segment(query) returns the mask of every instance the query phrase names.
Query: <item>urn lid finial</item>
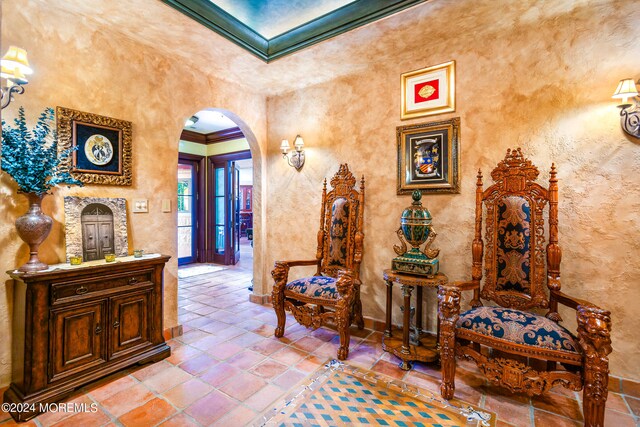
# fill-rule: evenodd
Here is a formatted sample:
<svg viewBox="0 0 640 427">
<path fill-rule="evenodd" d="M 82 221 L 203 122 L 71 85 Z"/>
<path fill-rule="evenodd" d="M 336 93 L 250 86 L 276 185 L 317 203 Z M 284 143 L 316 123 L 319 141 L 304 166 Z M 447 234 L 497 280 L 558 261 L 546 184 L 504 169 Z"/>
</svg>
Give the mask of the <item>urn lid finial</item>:
<svg viewBox="0 0 640 427">
<path fill-rule="evenodd" d="M 412 204 L 415 205 L 421 205 L 421 200 L 422 194 L 420 190 L 414 190 L 412 194 L 413 202 Z"/>
</svg>

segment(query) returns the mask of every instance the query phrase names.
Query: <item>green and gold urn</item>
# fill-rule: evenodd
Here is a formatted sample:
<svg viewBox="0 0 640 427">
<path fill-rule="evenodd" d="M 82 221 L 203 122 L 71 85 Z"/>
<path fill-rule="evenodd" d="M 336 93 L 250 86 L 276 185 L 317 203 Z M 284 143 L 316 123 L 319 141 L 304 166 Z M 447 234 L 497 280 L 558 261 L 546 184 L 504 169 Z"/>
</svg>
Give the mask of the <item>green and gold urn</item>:
<svg viewBox="0 0 640 427">
<path fill-rule="evenodd" d="M 429 249 L 436 236 L 432 224 L 432 218 L 428 209 L 422 206 L 421 200 L 422 194 L 420 190 L 416 190 L 412 193 L 413 203 L 402 212 L 400 223 L 400 227 L 397 231 L 398 238 L 400 239 L 401 245 L 394 245 L 394 250 L 399 256 L 392 260 L 392 269 L 404 273 L 432 277 L 439 272 L 439 262 L 437 258 L 440 250 L 434 249 Z M 424 250 L 419 249 L 422 244 L 426 244 Z M 407 243 L 413 247 L 408 251 Z"/>
</svg>

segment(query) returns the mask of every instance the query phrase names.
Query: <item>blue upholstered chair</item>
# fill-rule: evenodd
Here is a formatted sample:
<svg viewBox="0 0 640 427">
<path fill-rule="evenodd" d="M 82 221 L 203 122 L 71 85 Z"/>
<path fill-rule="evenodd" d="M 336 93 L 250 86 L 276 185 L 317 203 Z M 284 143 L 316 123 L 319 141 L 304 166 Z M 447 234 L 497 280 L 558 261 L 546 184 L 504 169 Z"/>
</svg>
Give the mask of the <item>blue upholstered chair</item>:
<svg viewBox="0 0 640 427">
<path fill-rule="evenodd" d="M 538 170 L 519 150 L 508 150 L 506 156 L 491 173 L 494 184 L 483 191 L 482 174 L 478 173 L 476 193 L 475 236 L 472 245 L 472 281 L 452 283 L 439 289 L 439 308 L 442 375 L 441 391 L 443 398 L 452 399 L 455 388 L 456 357 L 474 361 L 490 382 L 516 393 L 525 393 L 531 396 L 540 394 L 557 385 L 577 391 L 582 389 L 585 426 L 602 426 L 608 386 L 608 356 L 612 349 L 610 337 L 611 324 L 610 313 L 588 302 L 571 297 L 561 292 L 560 271 L 561 252 L 558 242 L 558 188 L 555 165 L 551 169 L 548 189 L 537 184 Z M 562 304 L 576 311 L 577 331 L 571 332 L 562 325 L 557 304 Z M 470 309 L 461 313 L 460 301 L 461 291 L 474 291 Z M 482 236 L 483 218 L 487 229 L 483 241 Z M 482 300 L 492 302 L 485 306 Z"/>
<path fill-rule="evenodd" d="M 276 338 L 284 335 L 286 318 L 285 311 L 290 311 L 298 322 L 306 327 L 316 329 L 328 322 L 333 322 L 340 335 L 340 345 L 337 356 L 343 361 L 349 354 L 350 326 L 354 321 L 361 330 L 364 326 L 360 296 L 360 285 L 359 273 L 363 245 L 364 177 L 361 179 L 359 192 L 355 187 L 356 179 L 349 170 L 348 165 L 344 163 L 330 182 L 332 189 L 327 193 L 326 178 L 324 183 L 316 259 L 305 261 L 276 261 L 272 275 L 275 282 L 272 294 L 272 299 L 278 322 L 275 332 Z M 312 276 L 288 282 L 289 269 L 296 266 L 316 266 L 316 273 Z"/>
</svg>

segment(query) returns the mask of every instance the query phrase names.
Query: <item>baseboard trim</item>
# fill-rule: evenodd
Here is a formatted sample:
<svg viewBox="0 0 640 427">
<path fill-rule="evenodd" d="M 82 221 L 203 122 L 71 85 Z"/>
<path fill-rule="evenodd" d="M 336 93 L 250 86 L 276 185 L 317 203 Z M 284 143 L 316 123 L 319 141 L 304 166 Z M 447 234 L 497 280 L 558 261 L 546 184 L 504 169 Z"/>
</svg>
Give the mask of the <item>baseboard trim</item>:
<svg viewBox="0 0 640 427">
<path fill-rule="evenodd" d="M 272 297 L 270 294 L 264 295 L 249 294 L 249 301 L 253 303 L 260 304 L 270 304 L 272 301 Z"/>
<path fill-rule="evenodd" d="M 640 381 L 637 381 L 614 376 L 609 376 L 609 382 L 608 387 L 609 391 L 618 393 L 622 393 L 635 398 L 640 398 Z"/>
<path fill-rule="evenodd" d="M 163 335 L 166 342 L 167 341 L 173 338 L 183 335 L 183 327 L 182 325 L 178 325 L 171 328 L 168 328 L 163 331 Z"/>
</svg>

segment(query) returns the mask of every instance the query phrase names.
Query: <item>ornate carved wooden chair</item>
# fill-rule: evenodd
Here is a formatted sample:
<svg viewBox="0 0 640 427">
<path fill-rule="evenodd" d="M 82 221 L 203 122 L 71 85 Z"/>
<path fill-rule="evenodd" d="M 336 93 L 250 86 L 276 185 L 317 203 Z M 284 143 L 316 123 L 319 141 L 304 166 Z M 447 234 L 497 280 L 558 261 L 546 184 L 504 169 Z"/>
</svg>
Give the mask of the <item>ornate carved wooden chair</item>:
<svg viewBox="0 0 640 427">
<path fill-rule="evenodd" d="M 508 150 L 506 156 L 490 174 L 496 184 L 483 191 L 482 174 L 478 173 L 476 196 L 475 235 L 472 246 L 472 281 L 455 283 L 439 288 L 439 309 L 442 374 L 441 393 L 444 398 L 450 399 L 454 396 L 456 357 L 473 360 L 492 383 L 518 393 L 525 393 L 531 396 L 540 394 L 559 384 L 574 391 L 583 390 L 584 416 L 586 426 L 602 426 L 608 385 L 608 356 L 611 351 L 610 331 L 611 327 L 610 313 L 588 302 L 571 297 L 561 292 L 560 271 L 561 251 L 558 245 L 558 189 L 555 165 L 551 168 L 548 190 L 534 182 L 538 176 L 538 169 L 517 150 Z M 559 324 L 558 302 L 576 311 L 578 328 L 575 335 Z M 460 291 L 474 291 L 470 310 L 460 314 Z M 545 209 L 548 205 L 548 243 L 545 247 Z M 486 211 L 486 237 L 482 241 L 483 204 Z M 498 306 L 483 306 L 480 298 L 494 302 Z M 534 313 L 530 309 L 548 309 L 545 316 Z M 483 253 L 485 278 L 481 288 Z M 545 281 L 550 296 L 544 289 Z"/>
<path fill-rule="evenodd" d="M 272 273 L 275 283 L 272 294 L 272 299 L 278 322 L 275 332 L 275 337 L 283 337 L 286 319 L 285 310 L 290 311 L 299 323 L 309 328 L 317 329 L 330 319 L 334 321 L 340 337 L 340 344 L 337 357 L 342 360 L 348 357 L 350 336 L 349 328 L 354 320 L 361 330 L 364 326 L 360 296 L 360 286 L 359 271 L 362 255 L 363 235 L 364 185 L 364 175 L 362 178 L 359 193 L 355 188 L 356 180 L 350 171 L 347 164 L 342 164 L 330 183 L 333 189 L 327 193 L 326 178 L 324 182 L 316 259 L 307 261 L 277 261 Z M 318 266 L 314 276 L 288 282 L 288 274 L 291 266 Z"/>
</svg>

